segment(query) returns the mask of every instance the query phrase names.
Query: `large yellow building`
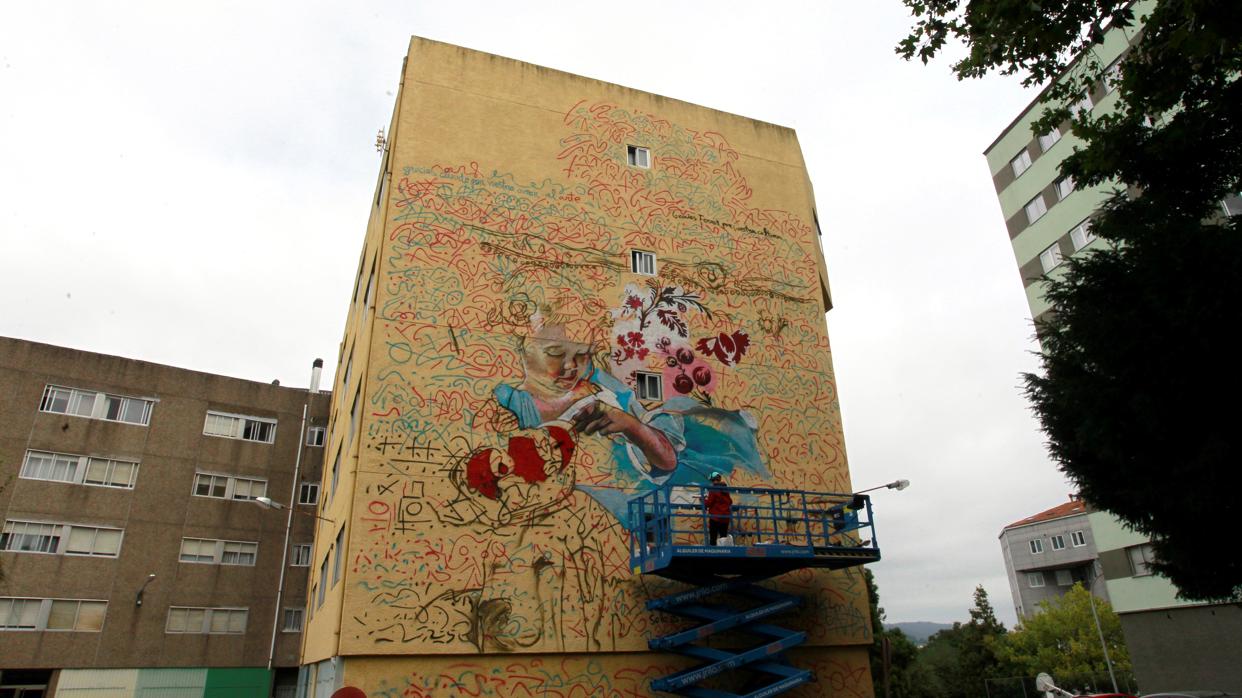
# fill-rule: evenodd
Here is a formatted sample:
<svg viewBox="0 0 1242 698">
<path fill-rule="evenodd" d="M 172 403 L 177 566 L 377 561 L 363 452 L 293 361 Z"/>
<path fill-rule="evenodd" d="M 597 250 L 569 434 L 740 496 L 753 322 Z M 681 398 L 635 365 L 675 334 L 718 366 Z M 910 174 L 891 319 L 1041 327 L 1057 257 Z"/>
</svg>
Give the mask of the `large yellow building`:
<svg viewBox="0 0 1242 698">
<path fill-rule="evenodd" d="M 649 695 L 651 679 L 692 662 L 648 649 L 648 638 L 678 626 L 676 619 L 646 610 L 645 601 L 677 584 L 631 570 L 625 500 L 662 485 L 702 484 L 716 470 L 732 485 L 851 492 L 825 318 L 831 303 L 810 182 L 795 134 L 785 128 L 606 83 L 415 37 L 405 61 L 339 359 L 324 474 L 321 520 L 316 536 L 303 651 L 303 685 L 319 696 L 622 696 Z M 817 673 L 805 695 L 872 695 L 866 648 L 872 638 L 861 570 L 800 570 L 774 583 L 807 599 L 794 624 L 808 634 L 789 660 Z"/>
</svg>

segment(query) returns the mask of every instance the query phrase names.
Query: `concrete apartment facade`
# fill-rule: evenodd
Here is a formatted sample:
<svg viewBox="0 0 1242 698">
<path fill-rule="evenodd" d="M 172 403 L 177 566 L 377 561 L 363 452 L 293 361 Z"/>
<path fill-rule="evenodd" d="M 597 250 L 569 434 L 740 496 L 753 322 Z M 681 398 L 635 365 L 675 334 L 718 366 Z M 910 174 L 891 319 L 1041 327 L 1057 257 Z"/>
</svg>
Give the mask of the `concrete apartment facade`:
<svg viewBox="0 0 1242 698">
<path fill-rule="evenodd" d="M 276 683 L 291 692 L 298 659 L 313 517 L 294 515 L 285 555 L 287 512 L 263 508 L 252 500 L 262 495 L 313 514 L 322 461 L 322 435 L 331 396 L 15 339 L 0 338 L 0 511 L 4 516 L 0 547 L 0 687 L 7 695 L 106 696 L 197 696 L 268 696 Z M 282 561 L 286 565 L 279 615 L 276 608 Z"/>
<path fill-rule="evenodd" d="M 691 665 L 686 659 L 647 650 L 647 640 L 676 622 L 646 610 L 645 601 L 673 584 L 629 569 L 625 498 L 664 484 L 703 482 L 715 468 L 733 484 L 851 492 L 824 313 L 831 305 L 811 186 L 793 130 L 598 81 L 415 37 L 404 62 L 338 362 L 323 481 L 324 514 L 340 524 L 317 527 L 299 695 L 408 696 L 649 695 L 651 678 Z M 777 583 L 807 599 L 797 626 L 810 636 L 789 658 L 818 675 L 806 696 L 827 690 L 869 696 L 867 598 L 859 569 L 831 573 L 807 570 Z M 607 428 L 600 434 L 576 419 L 585 414 Z"/>
<path fill-rule="evenodd" d="M 1107 597 L 1118 612 L 1139 687 L 1144 692 L 1208 689 L 1242 692 L 1242 675 L 1235 648 L 1242 646 L 1242 611 L 1234 604 L 1190 604 L 1176 600 L 1176 588 L 1168 581 L 1145 571 L 1151 548 L 1147 540 L 1104 512 L 1089 512 L 1087 530 L 1095 542 L 1103 584 L 1096 584 L 1095 594 Z M 1044 111 L 1037 97 L 997 138 L 985 152 L 1033 319 L 1040 321 L 1049 310 L 1042 279 L 1064 273 L 1063 261 L 1073 255 L 1086 253 L 1100 244 L 1090 233 L 1090 217 L 1120 184 L 1114 183 L 1083 190 L 1059 175 L 1060 164 L 1078 142 L 1065 123 L 1053 133 L 1033 134 L 1031 125 Z M 1100 63 L 1113 71 L 1140 33 L 1142 17 L 1155 5 L 1151 0 L 1134 3 L 1140 26 L 1106 31 L 1104 43 L 1093 48 Z M 1011 568 L 1009 552 L 1020 553 L 1022 534 L 1017 531 L 1017 546 L 1003 544 L 1016 606 L 1032 612 L 1026 599 L 1039 597 L 1021 576 L 1020 555 Z M 1107 80 L 1083 98 L 1078 107 L 1104 112 L 1114 108 L 1117 97 Z M 1221 216 L 1242 215 L 1242 199 L 1233 195 L 1221 202 Z"/>
<path fill-rule="evenodd" d="M 1091 529 L 1086 504 L 1072 495 L 1069 501 L 1006 526 L 999 536 L 1016 613 L 1019 618 L 1031 616 L 1038 612 L 1040 602 L 1059 598 L 1078 582 L 1101 598 L 1109 599 L 1104 584 L 1096 583 L 1097 573 L 1093 571 L 1097 555 L 1094 535 Z"/>
</svg>

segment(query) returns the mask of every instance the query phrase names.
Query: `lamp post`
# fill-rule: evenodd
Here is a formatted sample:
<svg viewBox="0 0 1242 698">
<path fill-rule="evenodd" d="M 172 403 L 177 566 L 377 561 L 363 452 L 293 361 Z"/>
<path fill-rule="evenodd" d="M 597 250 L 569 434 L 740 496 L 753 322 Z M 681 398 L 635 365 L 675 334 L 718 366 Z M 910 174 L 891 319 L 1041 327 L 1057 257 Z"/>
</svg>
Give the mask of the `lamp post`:
<svg viewBox="0 0 1242 698">
<path fill-rule="evenodd" d="M 1093 592 L 1095 583 L 1100 577 L 1096 570 L 1097 561 L 1092 560 L 1090 567 L 1091 579 L 1088 588 L 1090 607 L 1105 660 L 1109 673 L 1114 693 L 1119 693 L 1118 687 L 1113 667 L 1102 630 L 1095 603 L 1095 597 Z"/>
<path fill-rule="evenodd" d="M 304 511 L 285 505 L 265 497 L 258 497 L 252 501 L 264 508 L 282 510 L 288 509 L 290 511 L 331 523 L 336 523 L 333 519 L 319 515 L 315 513 Z"/>
<path fill-rule="evenodd" d="M 148 575 L 148 576 L 136 594 L 135 601 L 135 606 L 141 607 L 143 604 L 143 597 L 146 587 L 156 578 L 156 574 L 153 573 Z"/>
<path fill-rule="evenodd" d="M 910 486 L 910 481 L 905 479 L 900 479 L 890 483 L 856 491 L 854 494 L 860 494 L 881 489 L 893 489 L 899 491 L 903 490 Z"/>
</svg>

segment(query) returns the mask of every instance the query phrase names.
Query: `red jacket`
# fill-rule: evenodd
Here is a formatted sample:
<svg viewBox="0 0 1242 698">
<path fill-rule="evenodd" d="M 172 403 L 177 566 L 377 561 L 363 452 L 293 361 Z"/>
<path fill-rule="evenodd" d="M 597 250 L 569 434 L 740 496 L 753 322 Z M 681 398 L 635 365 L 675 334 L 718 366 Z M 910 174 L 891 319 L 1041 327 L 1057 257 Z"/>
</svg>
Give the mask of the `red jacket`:
<svg viewBox="0 0 1242 698">
<path fill-rule="evenodd" d="M 704 504 L 711 519 L 719 522 L 724 521 L 728 521 L 731 515 L 732 499 L 728 492 L 721 489 L 710 489 L 704 500 Z"/>
</svg>

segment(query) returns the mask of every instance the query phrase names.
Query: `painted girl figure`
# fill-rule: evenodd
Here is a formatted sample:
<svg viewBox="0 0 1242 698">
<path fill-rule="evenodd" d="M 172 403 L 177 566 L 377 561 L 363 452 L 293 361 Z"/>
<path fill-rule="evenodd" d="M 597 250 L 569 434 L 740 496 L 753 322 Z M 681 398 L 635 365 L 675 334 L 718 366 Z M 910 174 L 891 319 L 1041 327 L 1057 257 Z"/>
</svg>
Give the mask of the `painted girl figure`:
<svg viewBox="0 0 1242 698">
<path fill-rule="evenodd" d="M 610 439 L 610 458 L 601 462 L 594 473 L 579 473 L 576 487 L 593 497 L 623 523 L 626 519 L 626 502 L 635 490 L 648 489 L 665 481 L 677 468 L 678 454 L 684 447 L 681 416 L 669 413 L 647 412 L 625 384 L 594 365 L 594 346 L 571 337 L 565 324 L 545 307 L 531 318 L 531 335 L 519 339 L 518 350 L 525 376 L 519 385 L 498 384 L 493 392 L 499 404 L 515 416 L 519 429 L 565 430 L 576 439 L 598 435 Z"/>
</svg>

